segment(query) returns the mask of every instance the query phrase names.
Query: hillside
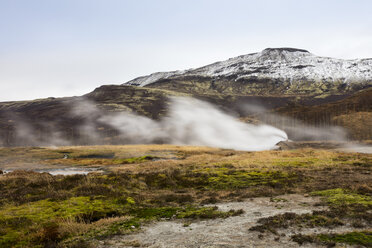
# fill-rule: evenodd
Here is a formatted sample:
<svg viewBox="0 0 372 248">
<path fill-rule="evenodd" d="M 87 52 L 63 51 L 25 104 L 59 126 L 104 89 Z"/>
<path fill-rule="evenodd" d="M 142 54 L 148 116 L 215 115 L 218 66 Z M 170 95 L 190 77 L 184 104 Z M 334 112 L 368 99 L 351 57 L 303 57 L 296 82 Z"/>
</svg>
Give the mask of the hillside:
<svg viewBox="0 0 372 248">
<path fill-rule="evenodd" d="M 303 106 L 305 105 L 289 106 L 283 107 L 276 110 L 277 113 L 283 115 L 288 116 L 295 119 L 304 121 L 306 123 L 318 126 L 327 126 L 331 125 L 344 127 L 348 132 L 348 137 L 352 139 L 363 140 L 372 140 L 372 88 L 364 90 L 342 100 L 313 106 Z"/>
<path fill-rule="evenodd" d="M 191 69 L 182 71 L 162 72 L 155 73 L 148 76 L 139 77 L 124 84 L 128 85 L 152 87 L 172 90 L 190 93 L 214 93 L 248 95 L 275 95 L 279 94 L 294 95 L 308 95 L 317 96 L 338 95 L 362 89 L 372 84 L 372 59 L 367 59 L 345 60 L 317 56 L 303 49 L 287 48 L 268 48 L 260 52 L 240 56 L 195 69 Z"/>
<path fill-rule="evenodd" d="M 350 139 L 365 140 L 372 138 L 370 122 L 372 91 L 372 59 L 344 60 L 316 56 L 305 50 L 289 48 L 278 48 L 276 49 L 266 49 L 259 53 L 244 55 L 196 69 L 164 73 L 158 73 L 135 79 L 123 85 L 104 85 L 83 96 L 75 97 L 39 99 L 31 101 L 6 102 L 0 103 L 0 144 L 5 146 L 28 145 L 124 144 L 144 142 L 140 140 L 130 139 L 120 137 L 121 124 L 117 122 L 116 113 L 128 114 L 142 122 L 152 122 L 148 119 L 140 119 L 145 116 L 155 121 L 166 117 L 168 109 L 173 106 L 170 97 L 185 96 L 193 97 L 211 103 L 226 112 L 246 121 L 256 123 L 269 123 L 286 131 L 292 139 L 332 139 L 336 136 L 344 136 Z M 344 127 L 348 133 L 342 134 L 338 131 L 332 136 L 322 135 L 335 125 Z M 313 129 L 310 135 L 297 135 L 305 130 Z M 101 121 L 106 118 L 115 119 L 116 123 Z M 155 140 L 160 144 L 168 140 Z"/>
</svg>

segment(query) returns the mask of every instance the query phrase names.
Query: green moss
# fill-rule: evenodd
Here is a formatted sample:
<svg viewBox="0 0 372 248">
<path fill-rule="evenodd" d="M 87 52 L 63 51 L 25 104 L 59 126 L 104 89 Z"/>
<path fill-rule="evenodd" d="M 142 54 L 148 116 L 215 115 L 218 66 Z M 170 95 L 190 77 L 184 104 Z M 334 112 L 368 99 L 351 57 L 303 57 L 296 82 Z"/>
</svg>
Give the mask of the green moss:
<svg viewBox="0 0 372 248">
<path fill-rule="evenodd" d="M 37 230 L 41 230 L 45 229 L 47 235 L 52 235 L 53 239 L 57 242 L 66 238 L 70 239 L 74 237 L 61 237 L 58 231 L 58 221 L 62 219 L 69 219 L 76 222 L 89 223 L 97 221 L 104 218 L 116 216 L 124 216 L 129 218 L 125 220 L 116 222 L 107 226 L 100 226 L 82 235 L 89 238 L 102 238 L 112 235 L 130 232 L 139 228 L 143 222 L 165 218 L 177 218 L 181 219 L 188 218 L 215 218 L 232 216 L 241 213 L 236 211 L 223 212 L 211 207 L 196 207 L 192 206 L 182 207 L 143 207 L 136 205 L 136 201 L 132 197 L 116 198 L 111 199 L 100 197 L 73 197 L 62 201 L 54 201 L 47 199 L 16 206 L 13 205 L 5 206 L 0 210 L 0 247 L 16 247 L 25 242 L 27 248 L 38 242 L 36 236 Z M 34 233 L 31 235 L 25 235 L 28 233 Z"/>
<path fill-rule="evenodd" d="M 128 219 L 123 221 L 119 221 L 115 222 L 109 226 L 96 228 L 87 233 L 81 235 L 85 238 L 92 239 L 90 238 L 98 239 L 102 239 L 110 236 L 122 234 L 126 234 L 137 230 L 141 227 L 142 220 L 138 218 L 130 218 Z"/>
<path fill-rule="evenodd" d="M 251 171 L 237 170 L 233 168 L 221 167 L 219 168 L 205 168 L 204 171 L 208 173 L 208 186 L 211 188 L 220 189 L 243 188 L 259 185 L 273 185 L 286 184 L 291 182 L 292 180 L 297 179 L 295 175 L 280 171 Z"/>
<path fill-rule="evenodd" d="M 174 218 L 177 219 L 197 219 L 220 218 L 224 218 L 241 214 L 244 211 L 240 210 L 236 210 L 238 211 L 231 210 L 227 212 L 218 211 L 216 207 L 202 207 L 188 206 L 186 207 L 173 207 L 135 208 L 131 209 L 128 213 L 131 217 L 127 220 L 121 221 L 116 222 L 106 227 L 102 228 L 97 228 L 83 235 L 83 237 L 90 238 L 100 239 L 105 238 L 109 236 L 121 234 L 126 234 L 138 230 L 142 224 L 153 220 L 157 220 L 165 218 L 168 219 Z"/>
<path fill-rule="evenodd" d="M 187 207 L 187 208 L 177 214 L 177 218 L 183 218 L 181 219 L 188 218 L 193 218 L 191 219 L 198 218 L 205 219 L 222 218 L 226 218 L 228 217 L 242 214 L 244 212 L 241 210 L 231 210 L 228 212 L 217 211 L 217 207 L 205 207 L 199 208 L 191 207 Z"/>
<path fill-rule="evenodd" d="M 4 230 L 7 232 L 0 235 L 0 247 L 16 247 L 17 243 L 19 247 L 19 245 L 20 237 L 21 239 L 22 235 L 19 231 L 9 230 Z"/>
<path fill-rule="evenodd" d="M 253 226 L 250 230 L 253 231 L 257 231 L 262 232 L 269 231 L 276 234 L 276 230 L 280 228 L 287 228 L 290 226 L 307 227 L 311 228 L 318 227 L 329 227 L 327 228 L 343 225 L 343 222 L 333 216 L 328 216 L 328 212 L 319 212 L 311 214 L 310 213 L 304 214 L 297 214 L 289 212 L 277 215 L 259 219 L 258 222 L 260 225 Z"/>
<path fill-rule="evenodd" d="M 260 171 L 254 170 L 246 171 L 248 170 L 238 170 L 233 167 L 226 165 L 216 167 L 192 168 L 185 171 L 176 170 L 171 173 L 153 173 L 144 175 L 146 184 L 150 187 L 157 188 L 170 188 L 174 189 L 176 187 L 181 188 L 203 188 L 209 190 L 220 190 L 246 188 L 254 186 L 265 185 L 273 187 L 282 187 L 290 185 L 296 182 L 298 178 L 296 173 L 281 171 L 274 171 L 264 170 Z"/>
<path fill-rule="evenodd" d="M 223 218 L 243 213 L 240 211 L 232 211 L 226 212 L 220 211 L 215 207 L 202 207 L 189 206 L 185 207 L 171 207 L 149 208 L 142 208 L 133 210 L 130 214 L 140 218 L 147 220 L 157 218 L 169 218 L 167 219 L 174 218 L 183 219 L 188 218 L 192 219 L 205 218 L 205 219 L 212 218 Z"/>
<path fill-rule="evenodd" d="M 111 200 L 97 199 L 86 197 L 73 197 L 67 200 L 61 201 L 43 200 L 18 206 L 11 206 L 0 210 L 0 218 L 3 222 L 7 222 L 15 218 L 25 218 L 37 222 L 42 222 L 56 218 L 74 218 L 78 219 L 81 218 L 86 221 L 90 221 L 124 212 L 124 207 Z"/>
<path fill-rule="evenodd" d="M 372 206 L 372 199 L 370 196 L 354 193 L 343 189 L 337 188 L 338 189 L 333 189 L 314 192 L 313 191 L 312 195 L 317 196 L 322 196 L 327 203 L 333 206 L 353 205 L 355 204 L 364 206 L 369 207 L 367 206 Z"/>
<path fill-rule="evenodd" d="M 131 205 L 135 204 L 135 200 L 131 197 L 127 197 L 126 199 L 127 203 Z"/>
<path fill-rule="evenodd" d="M 352 245 L 362 245 L 368 247 L 372 247 L 372 232 L 349 232 L 351 233 L 337 234 L 321 234 L 316 237 L 321 241 L 328 243 L 332 242 L 339 243 L 344 243 Z"/>
<path fill-rule="evenodd" d="M 140 163 L 153 160 L 157 158 L 156 157 L 148 155 L 144 155 L 146 156 L 136 157 L 135 157 L 124 159 L 113 159 L 112 162 L 114 164 L 131 164 Z"/>
<path fill-rule="evenodd" d="M 75 155 L 74 157 L 74 155 L 71 157 L 78 158 L 89 158 L 94 159 L 92 158 L 101 159 L 110 158 L 114 158 L 115 154 L 116 153 L 110 152 L 93 152 L 95 153 L 90 153 Z"/>
</svg>

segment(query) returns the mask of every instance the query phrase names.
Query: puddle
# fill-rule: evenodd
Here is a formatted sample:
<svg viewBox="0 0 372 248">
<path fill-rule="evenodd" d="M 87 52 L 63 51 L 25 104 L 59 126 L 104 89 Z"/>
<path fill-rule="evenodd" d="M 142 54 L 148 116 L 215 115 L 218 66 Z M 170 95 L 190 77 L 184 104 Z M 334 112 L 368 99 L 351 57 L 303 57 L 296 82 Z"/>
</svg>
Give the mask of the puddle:
<svg viewBox="0 0 372 248">
<path fill-rule="evenodd" d="M 32 171 L 40 173 L 48 173 L 52 175 L 66 175 L 64 176 L 71 175 L 87 175 L 88 173 L 95 172 L 102 173 L 103 171 L 99 169 L 95 168 L 77 168 L 73 167 L 71 168 L 51 169 L 39 169 L 29 170 L 27 171 Z M 8 169 L 10 170 L 1 170 L 5 173 L 4 174 L 14 171 L 13 169 Z"/>
</svg>

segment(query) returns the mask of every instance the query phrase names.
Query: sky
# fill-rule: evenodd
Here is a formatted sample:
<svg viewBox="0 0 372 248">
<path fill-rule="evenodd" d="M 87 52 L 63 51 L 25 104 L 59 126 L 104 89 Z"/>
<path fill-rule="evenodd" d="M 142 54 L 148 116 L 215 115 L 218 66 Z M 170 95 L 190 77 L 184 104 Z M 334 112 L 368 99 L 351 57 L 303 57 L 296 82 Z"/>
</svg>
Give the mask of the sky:
<svg viewBox="0 0 372 248">
<path fill-rule="evenodd" d="M 122 0 L 0 0 L 0 101 L 25 100 L 38 98 L 83 95 L 104 84 L 120 84 L 137 77 L 160 71 L 167 71 L 194 68 L 240 55 L 257 52 L 269 47 L 292 47 L 305 49 L 317 55 L 347 59 L 372 58 L 372 0 L 366 0 Z"/>
</svg>

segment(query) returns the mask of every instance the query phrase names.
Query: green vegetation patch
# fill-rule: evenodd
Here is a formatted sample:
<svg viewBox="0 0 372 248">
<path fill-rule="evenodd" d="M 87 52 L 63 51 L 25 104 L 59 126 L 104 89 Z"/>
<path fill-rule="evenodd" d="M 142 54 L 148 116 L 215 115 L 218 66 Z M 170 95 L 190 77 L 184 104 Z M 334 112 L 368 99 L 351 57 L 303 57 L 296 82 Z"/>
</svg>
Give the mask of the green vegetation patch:
<svg viewBox="0 0 372 248">
<path fill-rule="evenodd" d="M 192 168 L 185 170 L 179 170 L 179 169 L 168 172 L 161 172 L 141 174 L 136 175 L 141 179 L 142 176 L 147 185 L 151 188 L 163 189 L 167 188 L 171 189 L 178 188 L 192 188 L 210 190 L 232 190 L 264 185 L 269 187 L 280 188 L 292 185 L 298 181 L 298 174 L 293 172 L 265 170 L 238 170 L 232 166 L 224 165 L 225 166 L 216 167 Z"/>
<path fill-rule="evenodd" d="M 105 152 L 101 153 L 93 153 L 83 154 L 75 156 L 72 157 L 79 158 L 94 158 L 101 159 L 99 158 L 103 159 L 106 158 L 108 159 L 113 158 L 115 157 L 115 153 L 111 152 Z"/>
<path fill-rule="evenodd" d="M 297 174 L 280 171 L 253 171 L 239 170 L 235 169 L 232 165 L 225 165 L 218 167 L 209 167 L 193 171 L 205 174 L 207 178 L 208 187 L 218 189 L 225 189 L 244 188 L 252 186 L 263 185 L 278 186 L 290 184 L 297 180 Z"/>
<path fill-rule="evenodd" d="M 320 191 L 313 192 L 312 195 L 315 196 L 322 196 L 327 203 L 332 206 L 336 206 L 355 205 L 355 204 L 364 206 L 368 207 L 372 207 L 372 197 L 365 195 L 358 194 L 344 189 L 338 188 L 336 189 L 332 189 Z"/>
<path fill-rule="evenodd" d="M 287 228 L 291 226 L 306 227 L 312 228 L 317 227 L 327 227 L 329 228 L 337 226 L 343 225 L 344 223 L 336 217 L 329 215 L 329 213 L 325 211 L 319 211 L 312 214 L 301 214 L 301 215 L 294 213 L 290 212 L 269 217 L 265 218 L 262 218 L 258 220 L 259 225 L 254 226 L 249 229 L 252 231 L 257 231 L 262 233 L 268 231 L 277 234 L 277 229 L 283 229 Z"/>
<path fill-rule="evenodd" d="M 111 236 L 123 234 L 127 234 L 131 232 L 139 230 L 141 226 L 141 225 L 145 220 L 138 218 L 133 217 L 129 217 L 128 219 L 121 221 L 117 221 L 109 225 L 105 226 L 101 226 L 97 228 L 94 228 L 88 232 L 83 234 L 79 237 L 75 237 L 78 238 L 82 238 L 86 240 L 92 239 L 103 239 Z M 71 242 L 75 239 L 69 239 L 71 240 L 67 240 L 67 242 Z"/>
<path fill-rule="evenodd" d="M 241 214 L 243 210 L 233 210 L 226 212 L 218 211 L 217 207 L 202 207 L 189 206 L 185 207 L 170 207 L 148 208 L 142 208 L 133 210 L 130 214 L 140 218 L 145 219 L 162 218 L 166 218 L 171 219 L 169 218 L 183 219 L 187 218 L 194 219 L 199 219 L 224 218 Z"/>
<path fill-rule="evenodd" d="M 82 238 L 88 238 L 102 239 L 113 235 L 124 234 L 138 230 L 141 226 L 144 223 L 155 220 L 168 219 L 204 219 L 221 218 L 225 218 L 242 214 L 244 212 L 241 210 L 231 210 L 227 212 L 220 211 L 215 207 L 206 207 L 188 206 L 186 207 L 144 207 L 134 208 L 129 211 L 130 216 L 124 221 L 118 221 L 111 224 L 105 227 L 96 228 L 87 233 L 82 235 Z"/>
<path fill-rule="evenodd" d="M 233 210 L 226 212 L 220 211 L 215 207 L 199 207 L 195 206 L 175 207 L 170 207 L 142 206 L 131 197 L 117 198 L 93 197 L 74 197 L 61 201 L 55 201 L 47 199 L 31 202 L 17 206 L 11 205 L 4 205 L 0 211 L 0 247 L 37 247 L 38 244 L 45 242 L 59 242 L 73 240 L 78 237 L 89 239 L 103 238 L 111 235 L 122 234 L 138 229 L 142 223 L 154 220 L 167 219 L 188 219 L 211 218 L 224 218 L 241 214 L 241 210 L 237 211 Z M 86 231 L 81 234 L 77 231 L 71 233 L 61 230 L 67 221 L 71 225 L 81 225 L 86 226 L 92 225 Z M 111 224 L 109 220 L 116 218 L 124 218 L 124 220 L 113 221 Z M 107 224 L 94 224 L 106 219 Z"/>
<path fill-rule="evenodd" d="M 342 243 L 352 245 L 361 245 L 367 247 L 372 247 L 372 231 L 363 231 L 361 232 L 352 232 L 337 234 L 328 234 L 310 235 L 306 235 L 298 234 L 292 236 L 292 240 L 300 244 L 301 245 L 305 243 L 316 243 L 324 245 L 333 246 L 337 243 Z"/>
<path fill-rule="evenodd" d="M 320 240 L 328 243 L 331 242 L 340 243 L 344 243 L 352 245 L 363 245 L 367 247 L 372 247 L 372 232 L 349 232 L 351 233 L 337 234 L 321 234 L 316 237 Z"/>
<path fill-rule="evenodd" d="M 129 158 L 123 159 L 116 159 L 112 160 L 112 163 L 115 164 L 133 164 L 140 163 L 148 161 L 151 161 L 157 159 L 157 157 L 148 155 L 144 155 L 146 156 L 136 157 Z"/>
<path fill-rule="evenodd" d="M 94 221 L 109 216 L 114 216 L 124 212 L 124 207 L 112 200 L 98 199 L 90 197 L 74 197 L 63 201 L 52 201 L 48 199 L 29 203 L 18 206 L 12 206 L 3 208 L 0 212 L 0 216 L 1 222 L 6 224 L 11 220 L 15 218 L 24 218 L 32 220 L 32 221 L 41 222 L 56 218 L 72 218 L 80 221 Z"/>
<path fill-rule="evenodd" d="M 70 220 L 76 223 L 90 223 L 103 218 L 111 217 L 120 215 L 125 212 L 125 206 L 118 204 L 113 200 L 109 200 L 97 198 L 85 197 L 73 197 L 63 201 L 52 201 L 48 199 L 38 201 L 25 204 L 18 206 L 3 206 L 0 212 L 0 247 L 32 247 L 38 243 L 41 235 L 46 235 L 39 233 L 45 229 L 48 237 L 57 231 L 60 222 L 64 220 Z M 62 239 L 62 236 L 55 234 L 53 239 Z"/>
<path fill-rule="evenodd" d="M 71 155 L 71 157 L 67 157 L 70 159 L 60 159 L 48 161 L 53 164 L 67 164 L 75 166 L 79 166 L 100 165 L 111 165 L 132 164 L 136 164 L 154 160 L 158 157 L 148 155 L 140 156 L 142 157 L 121 158 L 115 157 L 115 153 L 88 153 L 90 154 L 75 155 Z"/>
</svg>

